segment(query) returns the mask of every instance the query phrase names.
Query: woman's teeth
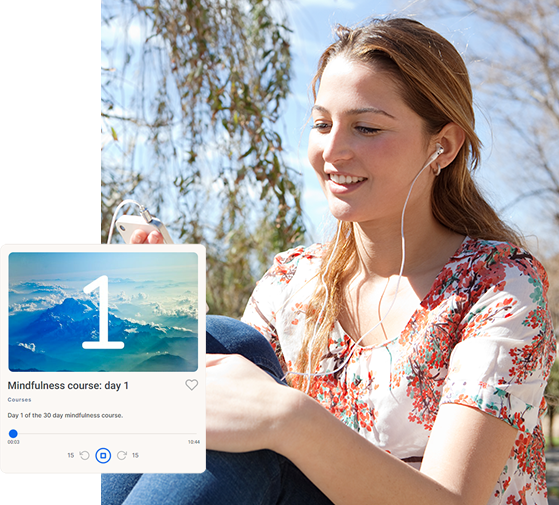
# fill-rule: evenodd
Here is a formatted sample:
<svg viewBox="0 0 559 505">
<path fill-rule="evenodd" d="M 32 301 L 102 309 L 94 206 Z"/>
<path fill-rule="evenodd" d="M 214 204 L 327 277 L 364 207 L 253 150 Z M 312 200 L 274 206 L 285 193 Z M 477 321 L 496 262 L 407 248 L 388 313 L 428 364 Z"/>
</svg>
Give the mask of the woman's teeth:
<svg viewBox="0 0 559 505">
<path fill-rule="evenodd" d="M 363 177 L 356 177 L 333 174 L 330 174 L 330 179 L 336 183 L 339 184 L 354 184 L 362 181 L 366 179 Z"/>
</svg>

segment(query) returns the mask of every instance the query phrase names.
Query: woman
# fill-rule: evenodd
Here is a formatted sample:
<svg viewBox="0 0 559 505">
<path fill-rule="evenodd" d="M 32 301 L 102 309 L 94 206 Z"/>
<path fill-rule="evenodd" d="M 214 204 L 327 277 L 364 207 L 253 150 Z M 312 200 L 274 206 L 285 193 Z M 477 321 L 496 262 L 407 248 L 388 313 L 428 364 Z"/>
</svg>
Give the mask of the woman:
<svg viewBox="0 0 559 505">
<path fill-rule="evenodd" d="M 248 503 L 533 504 L 547 503 L 540 415 L 544 407 L 543 393 L 555 353 L 555 341 L 545 295 L 547 280 L 542 266 L 521 247 L 522 239 L 502 223 L 477 190 L 468 171 L 478 164 L 480 143 L 474 131 L 472 97 L 467 71 L 459 54 L 446 39 L 415 21 L 390 18 L 355 29 L 337 28 L 338 39 L 323 53 L 313 85 L 315 94 L 308 154 L 338 225 L 337 234 L 327 246 L 315 245 L 282 253 L 256 288 L 242 319 L 270 341 L 283 372 L 253 330 L 233 320 L 208 318 L 208 351 L 212 353 L 207 360 L 207 431 L 208 471 L 200 476 L 148 476 L 129 478 L 128 503 Z M 154 482 L 168 494 L 153 493 Z M 279 383 L 284 372 L 291 388 Z"/>
</svg>

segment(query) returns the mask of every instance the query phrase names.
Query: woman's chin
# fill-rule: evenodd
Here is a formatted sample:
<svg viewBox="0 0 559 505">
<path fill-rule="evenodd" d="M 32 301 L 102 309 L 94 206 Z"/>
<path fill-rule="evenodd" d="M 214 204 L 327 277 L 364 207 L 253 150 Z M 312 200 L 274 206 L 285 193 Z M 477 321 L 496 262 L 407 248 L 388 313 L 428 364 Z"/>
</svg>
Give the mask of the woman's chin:
<svg viewBox="0 0 559 505">
<path fill-rule="evenodd" d="M 363 216 L 352 206 L 342 201 L 335 199 L 334 201 L 330 200 L 329 203 L 329 210 L 331 215 L 336 219 L 340 221 L 358 222 Z"/>
</svg>

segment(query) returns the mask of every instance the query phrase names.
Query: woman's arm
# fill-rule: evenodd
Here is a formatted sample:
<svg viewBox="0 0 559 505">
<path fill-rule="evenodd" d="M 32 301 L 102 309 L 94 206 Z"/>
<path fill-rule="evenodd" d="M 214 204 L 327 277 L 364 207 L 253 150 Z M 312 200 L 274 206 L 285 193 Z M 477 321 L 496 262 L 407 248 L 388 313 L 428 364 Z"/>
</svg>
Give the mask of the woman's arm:
<svg viewBox="0 0 559 505">
<path fill-rule="evenodd" d="M 292 422 L 297 428 L 286 430 L 292 434 L 275 449 L 290 459 L 336 504 L 368 504 L 372 503 L 450 505 L 486 505 L 510 453 L 516 436 L 516 430 L 500 420 L 469 407 L 449 404 L 442 406 L 431 434 L 420 472 L 372 445 L 342 423 L 311 399 L 300 398 L 301 406 Z"/>
<path fill-rule="evenodd" d="M 470 407 L 451 404 L 442 405 L 433 428 L 420 472 L 375 446 L 341 422 L 314 400 L 301 392 L 278 384 L 265 373 L 241 356 L 208 356 L 207 381 L 207 448 L 232 452 L 271 449 L 289 458 L 336 504 L 379 504 L 486 505 L 514 444 L 516 430 L 501 420 Z"/>
</svg>

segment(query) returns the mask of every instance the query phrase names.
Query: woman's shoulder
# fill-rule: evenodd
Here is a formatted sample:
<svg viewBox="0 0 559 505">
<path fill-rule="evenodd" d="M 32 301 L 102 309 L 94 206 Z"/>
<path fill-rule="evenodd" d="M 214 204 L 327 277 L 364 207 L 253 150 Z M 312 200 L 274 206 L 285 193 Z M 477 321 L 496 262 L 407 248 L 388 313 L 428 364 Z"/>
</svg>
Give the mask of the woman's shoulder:
<svg viewBox="0 0 559 505">
<path fill-rule="evenodd" d="M 545 293 L 548 288 L 548 279 L 544 268 L 538 259 L 525 249 L 509 242 L 492 240 L 474 239 L 468 237 L 446 266 L 456 278 L 461 279 L 461 286 L 471 290 L 471 294 L 485 292 L 488 288 L 497 286 L 500 290 L 507 284 L 523 286 L 530 291 L 534 290 Z"/>
<path fill-rule="evenodd" d="M 305 259 L 311 261 L 321 258 L 324 250 L 324 245 L 320 243 L 315 243 L 308 246 L 303 246 L 303 245 L 295 247 L 277 254 L 274 259 L 274 262 L 286 263 L 300 260 L 301 259 Z"/>
<path fill-rule="evenodd" d="M 537 258 L 525 249 L 509 242 L 504 241 L 477 239 L 467 237 L 460 248 L 451 259 L 458 263 L 467 262 L 474 271 L 503 267 L 518 269 L 526 275 L 533 275 L 541 277 L 547 277 L 544 268 Z"/>
<path fill-rule="evenodd" d="M 317 243 L 309 246 L 299 246 L 280 253 L 275 256 L 272 266 L 265 275 L 263 279 L 269 280 L 274 279 L 282 283 L 290 283 L 299 269 L 304 268 L 305 272 L 312 271 L 316 272 L 323 253 L 323 245 Z"/>
<path fill-rule="evenodd" d="M 299 300 L 303 300 L 308 293 L 308 289 L 312 289 L 313 283 L 309 282 L 316 276 L 322 255 L 323 247 L 320 243 L 309 246 L 299 246 L 275 255 L 273 264 L 258 282 L 249 300 L 242 320 L 254 327 L 271 341 L 277 339 L 278 325 L 281 325 L 282 317 L 277 314 L 290 314 L 289 310 L 285 310 L 285 306 L 290 299 L 294 307 Z"/>
</svg>

